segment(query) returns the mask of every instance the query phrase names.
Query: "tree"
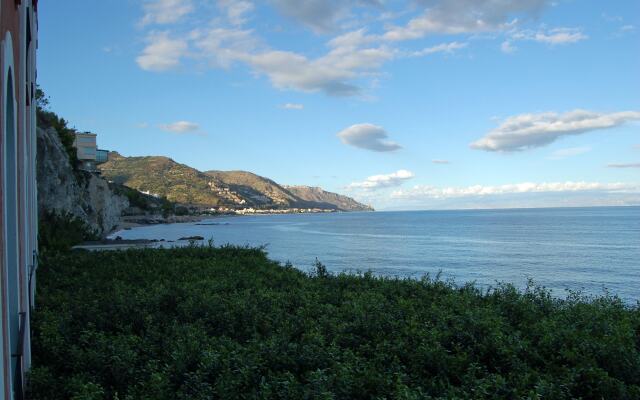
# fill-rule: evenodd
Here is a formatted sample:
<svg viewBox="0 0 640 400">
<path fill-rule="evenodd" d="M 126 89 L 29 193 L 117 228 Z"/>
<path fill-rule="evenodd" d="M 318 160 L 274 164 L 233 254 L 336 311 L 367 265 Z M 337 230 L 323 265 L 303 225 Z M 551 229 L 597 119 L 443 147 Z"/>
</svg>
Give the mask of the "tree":
<svg viewBox="0 0 640 400">
<path fill-rule="evenodd" d="M 55 129 L 68 155 L 70 162 L 74 169 L 77 167 L 77 153 L 74 145 L 76 130 L 68 127 L 66 119 L 61 118 L 54 112 L 49 109 L 50 105 L 50 99 L 41 88 L 39 85 L 36 89 L 37 120 L 37 124 L 40 128 L 45 129 L 51 128 Z"/>
<path fill-rule="evenodd" d="M 41 88 L 38 84 L 36 87 L 36 103 L 38 110 L 38 111 L 43 110 L 49 110 L 50 102 L 49 98 Z"/>
</svg>

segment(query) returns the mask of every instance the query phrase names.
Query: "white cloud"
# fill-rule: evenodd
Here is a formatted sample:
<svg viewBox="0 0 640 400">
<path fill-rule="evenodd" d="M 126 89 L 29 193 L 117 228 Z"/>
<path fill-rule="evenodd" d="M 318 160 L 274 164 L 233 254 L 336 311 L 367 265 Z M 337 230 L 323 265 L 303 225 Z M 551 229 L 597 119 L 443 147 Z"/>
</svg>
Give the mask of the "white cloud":
<svg viewBox="0 0 640 400">
<path fill-rule="evenodd" d="M 388 136 L 387 132 L 382 127 L 367 123 L 351 125 L 337 134 L 342 143 L 356 147 L 368 150 L 380 152 L 388 152 L 401 149 L 401 146 L 397 143 L 386 140 Z"/>
<path fill-rule="evenodd" d="M 222 28 L 216 27 L 211 29 L 195 30 L 191 32 L 189 38 L 198 52 L 198 56 L 207 60 L 212 67 L 228 68 L 234 63 L 240 60 L 245 59 L 259 46 L 259 42 L 253 35 L 253 31 L 249 29 L 229 28 Z"/>
<path fill-rule="evenodd" d="M 526 16 L 535 15 L 540 12 L 548 2 L 545 0 L 498 1 L 494 0 L 418 0 L 418 2 L 428 7 L 423 14 L 410 20 L 405 26 L 391 27 L 384 35 L 386 39 L 394 41 L 418 39 L 430 34 L 453 34 L 476 33 L 499 31 L 507 29 L 511 26 L 515 18 L 522 15 Z"/>
<path fill-rule="evenodd" d="M 555 28 L 545 31 L 534 31 L 528 30 L 518 31 L 512 34 L 511 38 L 514 40 L 527 40 L 550 44 L 551 45 L 558 45 L 575 43 L 589 38 L 579 28 Z"/>
<path fill-rule="evenodd" d="M 431 161 L 433 162 L 431 163 L 444 165 L 446 164 L 450 164 L 450 161 L 441 159 L 435 159 Z"/>
<path fill-rule="evenodd" d="M 609 15 L 605 13 L 603 13 L 602 16 L 602 18 L 608 22 L 622 22 L 623 20 L 624 19 L 620 16 L 616 15 Z"/>
<path fill-rule="evenodd" d="M 266 4 L 317 32 L 333 32 L 338 28 L 347 32 L 328 40 L 326 52 L 318 54 L 270 48 L 255 30 L 244 26 L 255 12 L 258 3 L 251 0 L 219 0 L 208 2 L 195 2 L 191 0 L 147 0 L 143 5 L 145 12 L 142 25 L 177 23 L 188 15 L 193 15 L 184 26 L 175 27 L 171 32 L 147 32 L 147 45 L 136 60 L 141 69 L 153 71 L 164 71 L 177 68 L 185 58 L 213 68 L 229 68 L 237 64 L 245 64 L 256 74 L 265 76 L 276 89 L 309 92 L 320 92 L 334 96 L 368 96 L 362 88 L 374 88 L 380 77 L 380 69 L 385 63 L 398 58 L 410 56 L 422 56 L 441 52 L 450 53 L 465 47 L 468 43 L 456 41 L 426 48 L 412 53 L 397 47 L 397 41 L 419 38 L 431 33 L 454 34 L 499 31 L 514 32 L 517 18 L 534 16 L 544 7 L 546 0 L 522 0 L 515 2 L 499 0 L 412 0 L 421 14 L 415 17 L 404 27 L 386 25 L 380 33 L 368 33 L 367 25 L 390 15 L 395 19 L 416 12 L 414 7 L 403 13 L 385 13 L 385 2 L 381 0 L 269 0 Z M 572 33 L 558 31 L 545 40 L 560 41 L 562 35 L 571 37 Z"/>
<path fill-rule="evenodd" d="M 343 96 L 357 95 L 360 91 L 358 87 L 347 82 L 356 75 L 353 71 L 335 68 L 328 64 L 313 61 L 300 54 L 284 51 L 270 51 L 264 53 L 246 56 L 246 61 L 256 70 L 268 76 L 274 87 L 281 89 L 294 89 L 306 92 L 322 91 L 330 95 Z"/>
<path fill-rule="evenodd" d="M 581 134 L 590 131 L 616 127 L 630 121 L 640 120 L 640 111 L 627 111 L 611 113 L 601 113 L 577 109 L 572 111 L 561 114 L 554 112 L 550 112 L 535 114 L 522 114 L 507 118 L 502 124 L 482 138 L 471 144 L 471 148 L 482 150 L 507 152 L 520 151 L 543 146 L 551 143 L 564 136 Z"/>
<path fill-rule="evenodd" d="M 335 37 L 328 42 L 329 46 L 335 48 L 355 48 L 364 46 L 369 45 L 373 43 L 378 42 L 383 38 L 377 35 L 367 34 L 367 30 L 363 28 L 353 31 L 351 31 Z"/>
<path fill-rule="evenodd" d="M 353 81 L 380 67 L 385 61 L 390 60 L 394 57 L 394 52 L 390 49 L 383 46 L 368 48 L 358 48 L 346 46 L 333 48 L 329 53 L 314 60 L 293 52 L 273 51 L 252 55 L 247 58 L 248 63 L 255 69 L 267 75 L 274 86 L 281 89 L 293 89 L 308 92 L 314 92 L 321 91 L 329 95 L 338 96 L 351 96 L 361 94 L 361 89 Z"/>
<path fill-rule="evenodd" d="M 315 59 L 311 59 L 301 54 L 293 52 L 264 49 L 259 40 L 254 37 L 252 30 L 231 28 L 214 28 L 206 30 L 194 30 L 182 38 L 171 38 L 167 32 L 151 33 L 147 39 L 149 43 L 137 60 L 140 67 L 146 70 L 163 71 L 178 67 L 182 58 L 189 57 L 206 60 L 212 67 L 227 68 L 239 61 L 250 66 L 256 73 L 266 75 L 274 87 L 285 90 L 290 89 L 306 92 L 321 92 L 335 96 L 351 96 L 361 94 L 361 89 L 353 81 L 368 75 L 381 66 L 385 61 L 393 59 L 395 55 L 393 50 L 384 46 L 364 48 L 334 44 L 328 53 Z M 189 51 L 190 42 L 197 51 Z"/>
<path fill-rule="evenodd" d="M 555 160 L 559 160 L 567 158 L 572 157 L 586 153 L 592 150 L 591 147 L 585 146 L 580 147 L 576 147 L 561 149 L 554 151 L 548 158 Z"/>
<path fill-rule="evenodd" d="M 365 181 L 352 183 L 346 188 L 350 189 L 375 190 L 386 188 L 399 186 L 404 182 L 414 177 L 414 175 L 411 171 L 405 170 L 399 170 L 393 173 L 370 176 Z"/>
<path fill-rule="evenodd" d="M 208 60 L 212 67 L 228 67 L 237 62 L 247 64 L 258 74 L 262 74 L 268 77 L 274 87 L 285 90 L 296 90 L 306 92 L 321 92 L 335 96 L 353 96 L 361 93 L 361 89 L 353 81 L 371 74 L 386 61 L 395 57 L 394 50 L 384 46 L 360 48 L 348 41 L 333 41 L 329 43 L 330 49 L 326 54 L 315 58 L 309 58 L 301 54 L 289 51 L 271 50 L 262 45 L 251 30 L 219 28 L 206 30 L 196 30 L 191 33 L 191 39 L 198 50 L 198 56 Z"/>
<path fill-rule="evenodd" d="M 177 122 L 166 124 L 160 125 L 160 128 L 165 131 L 179 134 L 194 133 L 199 130 L 199 124 L 187 121 L 177 121 Z"/>
<path fill-rule="evenodd" d="M 314 31 L 318 33 L 327 33 L 333 31 L 338 28 L 339 22 L 352 15 L 351 11 L 355 7 L 368 7 L 375 6 L 380 7 L 382 4 L 382 0 L 270 0 L 281 13 L 295 20 Z"/>
<path fill-rule="evenodd" d="M 280 107 L 284 109 L 291 110 L 302 110 L 304 109 L 304 105 L 303 104 L 293 103 L 286 103 L 280 106 Z"/>
<path fill-rule="evenodd" d="M 537 183 L 527 182 L 523 183 L 494 186 L 489 186 L 477 185 L 465 187 L 440 187 L 419 185 L 407 190 L 401 190 L 395 191 L 392 195 L 393 198 L 410 200 L 443 199 L 471 197 L 482 197 L 515 194 L 550 193 L 563 193 L 568 192 L 572 193 L 583 192 L 624 193 L 640 193 L 640 184 L 620 183 L 576 182 L 567 181 L 569 182 Z"/>
<path fill-rule="evenodd" d="M 337 96 L 350 96 L 360 94 L 360 89 L 349 81 L 357 76 L 356 72 L 350 69 L 341 68 L 324 60 L 311 60 L 301 54 L 285 51 L 270 51 L 253 55 L 249 54 L 242 58 L 257 71 L 268 76 L 273 86 L 280 89 L 293 89 L 305 92 L 314 92 L 321 91 L 327 94 Z"/>
<path fill-rule="evenodd" d="M 640 163 L 615 163 L 611 164 L 608 164 L 607 167 L 612 168 L 640 168 Z"/>
<path fill-rule="evenodd" d="M 167 32 L 153 32 L 147 36 L 148 45 L 146 46 L 141 55 L 137 57 L 136 61 L 140 68 L 150 71 L 165 71 L 175 68 L 180 65 L 180 60 L 188 52 L 188 43 L 184 40 L 171 38 Z"/>
<path fill-rule="evenodd" d="M 254 5 L 251 1 L 243 0 L 218 0 L 218 6 L 226 15 L 227 20 L 233 25 L 243 25 L 247 20 L 247 14 L 254 10 Z"/>
<path fill-rule="evenodd" d="M 141 122 L 141 123 L 136 124 L 136 127 L 141 129 L 145 129 L 149 127 L 150 126 L 149 123 L 145 122 Z"/>
<path fill-rule="evenodd" d="M 514 46 L 511 41 L 507 40 L 502 43 L 500 49 L 501 47 L 501 51 L 508 54 L 513 53 L 517 50 L 517 47 Z"/>
<path fill-rule="evenodd" d="M 462 43 L 453 41 L 455 42 L 445 43 L 441 44 L 423 49 L 423 50 L 412 53 L 413 56 L 424 56 L 432 54 L 441 52 L 446 53 L 452 53 L 456 50 L 461 49 L 467 47 L 468 43 Z"/>
<path fill-rule="evenodd" d="M 612 35 L 618 37 L 635 32 L 636 26 L 628 23 L 624 23 L 624 18 L 621 16 L 615 16 L 608 15 L 603 13 L 602 16 L 604 20 L 610 23 L 617 25 L 617 31 Z"/>
<path fill-rule="evenodd" d="M 272 0 L 280 12 L 287 16 L 292 18 L 309 27 L 313 30 L 319 32 L 327 32 L 334 29 L 335 24 L 340 17 L 344 15 L 345 7 L 341 6 L 339 2 L 326 0 Z"/>
<path fill-rule="evenodd" d="M 177 22 L 187 15 L 194 11 L 194 7 L 191 0 L 148 0 L 142 5 L 145 13 L 140 23 L 144 26 L 151 24 L 172 24 Z"/>
</svg>

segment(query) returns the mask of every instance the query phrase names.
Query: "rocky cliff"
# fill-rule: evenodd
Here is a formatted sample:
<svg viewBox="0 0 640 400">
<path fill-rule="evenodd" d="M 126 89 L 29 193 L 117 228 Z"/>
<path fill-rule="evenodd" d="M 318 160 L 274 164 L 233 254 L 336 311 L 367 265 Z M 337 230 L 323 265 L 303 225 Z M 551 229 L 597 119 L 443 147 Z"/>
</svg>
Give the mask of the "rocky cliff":
<svg viewBox="0 0 640 400">
<path fill-rule="evenodd" d="M 117 226 L 123 212 L 129 205 L 127 198 L 114 193 L 106 180 L 97 175 L 82 171 L 77 171 L 73 169 L 66 151 L 55 129 L 51 128 L 45 129 L 37 129 L 37 169 L 38 191 L 38 206 L 40 215 L 46 212 L 55 212 L 61 214 L 70 214 L 82 220 L 100 235 L 105 236 Z"/>
</svg>

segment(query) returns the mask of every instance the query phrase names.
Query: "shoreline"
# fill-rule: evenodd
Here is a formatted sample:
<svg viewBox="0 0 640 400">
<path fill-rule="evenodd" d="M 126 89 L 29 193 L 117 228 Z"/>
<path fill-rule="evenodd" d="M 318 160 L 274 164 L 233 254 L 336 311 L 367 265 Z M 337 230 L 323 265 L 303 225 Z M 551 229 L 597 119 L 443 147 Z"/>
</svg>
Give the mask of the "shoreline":
<svg viewBox="0 0 640 400">
<path fill-rule="evenodd" d="M 144 226 L 170 224 L 189 223 L 200 222 L 204 220 L 214 219 L 226 217 L 239 217 L 269 215 L 281 215 L 316 214 L 350 213 L 359 212 L 375 212 L 373 211 L 346 211 L 332 210 L 334 211 L 312 212 L 268 212 L 246 213 L 212 214 L 189 215 L 164 217 L 160 215 L 141 215 L 123 216 L 120 221 L 107 235 L 107 237 L 121 231 Z"/>
<path fill-rule="evenodd" d="M 139 238 L 175 240 L 181 237 L 200 235 L 207 239 L 213 237 L 216 245 L 228 244 L 261 246 L 267 243 L 270 256 L 282 262 L 290 261 L 303 269 L 313 263 L 316 257 L 336 271 L 354 268 L 371 269 L 385 275 L 419 275 L 426 271 L 436 273 L 441 270 L 446 276 L 454 276 L 457 281 L 473 281 L 491 285 L 498 281 L 525 286 L 529 277 L 533 277 L 544 285 L 558 289 L 561 297 L 565 288 L 596 294 L 601 293 L 603 285 L 627 301 L 637 300 L 636 284 L 626 281 L 639 276 L 638 264 L 632 261 L 637 249 L 624 236 L 633 230 L 633 221 L 640 208 L 618 208 L 588 213 L 566 209 L 542 213 L 526 211 L 505 215 L 500 212 L 470 213 L 465 212 L 429 215 L 421 212 L 406 214 L 390 212 L 364 213 L 347 213 L 339 215 L 309 215 L 255 216 L 247 219 L 217 218 L 200 222 L 139 228 L 110 235 L 112 239 L 119 235 L 126 240 Z M 581 234 L 583 226 L 596 227 L 607 233 L 607 238 Z M 516 217 L 520 228 L 515 229 L 509 224 Z M 554 233 L 553 240 L 537 229 Z M 562 260 L 549 255 L 555 252 L 563 255 Z M 352 259 L 367 259 L 354 266 Z M 459 253 L 464 263 L 456 258 Z M 629 220 L 621 224 L 617 220 Z"/>
<path fill-rule="evenodd" d="M 232 216 L 230 215 L 199 215 L 173 216 L 165 217 L 154 215 L 140 215 L 138 216 L 126 216 L 122 217 L 118 225 L 108 233 L 107 237 L 124 230 L 130 230 L 133 228 L 154 225 L 160 225 L 180 223 L 187 223 L 200 222 L 204 220 Z"/>
</svg>

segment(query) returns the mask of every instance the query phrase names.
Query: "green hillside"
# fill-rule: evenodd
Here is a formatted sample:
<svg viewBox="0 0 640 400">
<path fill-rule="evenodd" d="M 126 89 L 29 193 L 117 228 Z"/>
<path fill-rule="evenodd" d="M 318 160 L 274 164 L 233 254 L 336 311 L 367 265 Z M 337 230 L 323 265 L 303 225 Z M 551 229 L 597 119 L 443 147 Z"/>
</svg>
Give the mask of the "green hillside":
<svg viewBox="0 0 640 400">
<path fill-rule="evenodd" d="M 319 187 L 299 186 L 285 186 L 286 190 L 300 199 L 306 202 L 325 204 L 329 204 L 341 210 L 358 211 L 373 211 L 372 207 L 362 204 L 347 196 L 341 195 L 336 193 L 328 192 Z"/>
<path fill-rule="evenodd" d="M 251 205 L 268 205 L 289 207 L 294 205 L 300 201 L 288 191 L 278 184 L 271 180 L 246 171 L 206 171 L 206 175 L 216 179 L 228 186 L 233 191 L 240 194 Z"/>
<path fill-rule="evenodd" d="M 156 196 L 165 197 L 171 201 L 186 204 L 217 206 L 225 204 L 233 204 L 227 201 L 218 192 L 219 183 L 215 178 L 209 177 L 197 170 L 182 164 L 177 163 L 170 158 L 157 156 L 141 157 L 123 157 L 117 153 L 110 153 L 108 162 L 100 166 L 101 173 L 106 179 Z"/>
<path fill-rule="evenodd" d="M 108 162 L 99 166 L 103 176 L 111 181 L 157 197 L 164 197 L 173 202 L 204 207 L 219 207 L 240 208 L 251 207 L 259 209 L 313 208 L 344 211 L 355 211 L 372 210 L 350 198 L 316 188 L 300 187 L 285 187 L 267 178 L 245 171 L 212 171 L 202 172 L 166 157 L 157 156 L 137 157 L 125 157 L 115 152 L 111 152 Z"/>
</svg>

